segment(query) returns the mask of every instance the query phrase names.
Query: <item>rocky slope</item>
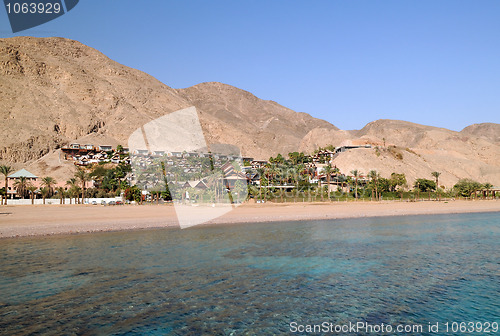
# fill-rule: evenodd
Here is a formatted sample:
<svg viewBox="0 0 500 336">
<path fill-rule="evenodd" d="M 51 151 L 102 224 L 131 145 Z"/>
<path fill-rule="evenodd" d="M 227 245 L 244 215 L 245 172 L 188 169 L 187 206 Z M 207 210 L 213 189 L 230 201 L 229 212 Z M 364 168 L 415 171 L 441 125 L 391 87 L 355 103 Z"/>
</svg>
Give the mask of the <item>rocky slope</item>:
<svg viewBox="0 0 500 336">
<path fill-rule="evenodd" d="M 176 90 L 180 96 L 193 105 L 197 107 L 209 142 L 229 143 L 238 145 L 244 155 L 259 158 L 267 158 L 278 153 L 288 153 L 297 150 L 303 137 L 312 129 L 320 127 L 330 130 L 337 130 L 337 128 L 326 121 L 314 118 L 305 113 L 298 113 L 282 106 L 273 101 L 262 100 L 250 93 L 228 85 L 213 82 L 200 84 L 189 88 Z"/>
<path fill-rule="evenodd" d="M 463 129 L 460 133 L 468 136 L 475 137 L 481 137 L 496 143 L 500 143 L 500 124 L 490 123 L 483 123 L 479 124 L 474 124 L 467 127 Z"/>
<path fill-rule="evenodd" d="M 388 177 L 393 172 L 404 172 L 410 182 L 419 177 L 432 179 L 431 172 L 437 171 L 442 173 L 440 184 L 450 187 L 461 178 L 472 178 L 484 183 L 489 182 L 500 186 L 500 145 L 494 138 L 499 135 L 495 131 L 500 125 L 496 124 L 477 124 L 458 132 L 446 129 L 395 120 L 378 120 L 368 124 L 362 129 L 358 131 L 341 131 L 318 129 L 310 131 L 301 144 L 302 149 L 311 150 L 311 144 L 324 146 L 330 143 L 339 145 L 344 144 L 373 144 L 373 149 L 354 150 L 342 153 L 335 158 L 334 162 L 343 172 L 348 172 L 354 169 L 358 169 L 365 173 L 371 170 L 378 170 L 383 177 Z"/>
</svg>

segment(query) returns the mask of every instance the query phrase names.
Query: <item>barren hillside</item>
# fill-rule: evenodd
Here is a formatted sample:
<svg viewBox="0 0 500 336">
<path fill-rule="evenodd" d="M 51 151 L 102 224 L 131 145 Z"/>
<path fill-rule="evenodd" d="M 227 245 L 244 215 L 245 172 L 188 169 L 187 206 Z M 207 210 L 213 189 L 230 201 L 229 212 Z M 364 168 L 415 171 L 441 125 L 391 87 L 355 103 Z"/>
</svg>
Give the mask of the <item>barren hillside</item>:
<svg viewBox="0 0 500 336">
<path fill-rule="evenodd" d="M 438 171 L 442 173 L 441 182 L 446 186 L 450 187 L 461 178 L 471 178 L 483 182 L 489 182 L 500 186 L 500 145 L 493 141 L 497 124 L 487 124 L 473 125 L 470 129 L 459 132 L 397 120 L 378 120 L 367 124 L 362 130 L 349 132 L 335 131 L 313 130 L 307 135 L 302 144 L 303 149 L 308 144 L 318 143 L 323 146 L 330 143 L 338 146 L 342 144 L 372 144 L 375 148 L 364 150 L 354 150 L 342 153 L 333 161 L 343 172 L 348 172 L 354 169 L 358 169 L 365 173 L 373 169 L 379 171 L 383 177 L 388 177 L 392 172 L 405 173 L 410 183 L 417 177 L 432 178 L 431 172 Z M 401 154 L 402 158 L 398 160 L 394 155 L 396 151 Z"/>
<path fill-rule="evenodd" d="M 314 118 L 305 113 L 298 113 L 282 106 L 275 102 L 260 99 L 248 92 L 225 84 L 213 82 L 199 84 L 189 88 L 176 90 L 180 96 L 198 108 L 202 119 L 202 123 L 211 142 L 231 143 L 239 146 L 245 155 L 260 158 L 267 158 L 278 153 L 288 153 L 297 150 L 303 137 L 312 129 L 320 127 L 332 130 L 338 129 L 326 121 Z"/>
<path fill-rule="evenodd" d="M 480 124 L 474 124 L 464 128 L 460 133 L 473 137 L 482 137 L 492 141 L 496 143 L 500 143 L 500 124 L 488 123 L 482 123 Z"/>
</svg>

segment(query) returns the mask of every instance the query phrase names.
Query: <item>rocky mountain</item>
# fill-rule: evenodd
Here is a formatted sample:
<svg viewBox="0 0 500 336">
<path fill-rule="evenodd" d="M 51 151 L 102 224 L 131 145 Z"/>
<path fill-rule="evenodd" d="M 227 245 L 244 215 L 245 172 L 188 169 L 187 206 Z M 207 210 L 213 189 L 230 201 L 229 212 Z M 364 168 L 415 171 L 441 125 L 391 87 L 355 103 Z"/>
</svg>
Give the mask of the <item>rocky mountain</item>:
<svg viewBox="0 0 500 336">
<path fill-rule="evenodd" d="M 348 151 L 335 158 L 335 164 L 347 172 L 351 167 L 362 170 L 377 169 L 385 176 L 394 171 L 407 173 L 408 177 L 428 177 L 430 171 L 443 171 L 443 183 L 451 184 L 462 177 L 470 177 L 500 185 L 500 124 L 473 124 L 460 132 L 394 120 L 379 120 L 369 123 L 362 130 L 344 131 L 327 122 L 306 114 L 293 111 L 272 101 L 263 100 L 246 91 L 220 83 L 202 83 L 189 88 L 175 89 L 160 82 L 151 76 L 113 61 L 98 51 L 75 41 L 59 38 L 14 37 L 0 41 L 0 162 L 12 164 L 16 168 L 27 167 L 40 176 L 50 175 L 60 179 L 67 178 L 75 168 L 72 164 L 61 160 L 59 148 L 71 142 L 117 145 L 126 143 L 130 134 L 143 124 L 174 111 L 192 106 L 197 108 L 203 130 L 209 143 L 230 143 L 239 146 L 243 155 L 263 159 L 273 155 L 299 150 L 310 152 L 320 146 L 350 144 L 372 144 L 374 148 L 366 150 Z"/>
<path fill-rule="evenodd" d="M 91 134 L 106 135 L 120 142 L 125 141 L 130 133 L 145 120 L 149 120 L 172 111 L 189 106 L 187 102 L 177 95 L 175 91 L 146 74 L 119 64 L 111 60 L 99 52 L 78 42 L 60 38 L 45 38 L 18 37 L 0 40 L 0 112 L 4 121 L 0 126 L 0 160 L 23 163 L 35 160 L 69 142 Z"/>
<path fill-rule="evenodd" d="M 38 159 L 67 143 L 85 137 L 90 141 L 97 136 L 103 136 L 113 143 L 125 144 L 129 136 L 138 126 L 171 112 L 194 105 L 198 108 L 202 124 L 207 134 L 207 138 L 215 142 L 226 141 L 240 145 L 245 155 L 267 157 L 277 151 L 286 152 L 297 148 L 303 136 L 311 129 L 317 127 L 336 128 L 328 122 L 314 118 L 304 113 L 297 113 L 274 102 L 262 100 L 247 92 L 221 83 L 204 83 L 191 88 L 174 90 L 149 75 L 114 62 L 99 52 L 78 42 L 61 38 L 16 37 L 8 39 L 0 39 L 0 112 L 4 121 L 0 126 L 0 160 L 16 163 L 25 163 Z"/>
</svg>

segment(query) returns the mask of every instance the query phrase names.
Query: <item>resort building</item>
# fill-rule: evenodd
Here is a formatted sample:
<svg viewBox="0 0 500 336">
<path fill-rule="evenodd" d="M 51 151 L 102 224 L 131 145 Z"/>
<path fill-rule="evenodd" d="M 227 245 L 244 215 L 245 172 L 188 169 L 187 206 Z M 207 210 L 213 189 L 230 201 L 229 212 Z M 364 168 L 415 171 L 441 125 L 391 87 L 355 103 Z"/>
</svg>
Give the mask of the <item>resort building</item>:
<svg viewBox="0 0 500 336">
<path fill-rule="evenodd" d="M 73 161 L 76 166 L 86 166 L 91 164 L 111 162 L 115 164 L 124 163 L 131 163 L 128 155 L 129 149 L 125 148 L 121 149 L 119 153 L 118 150 L 113 150 L 112 146 L 103 145 L 97 146 L 90 144 L 80 145 L 82 144 L 72 143 L 61 148 L 62 154 L 61 159 Z M 146 149 L 145 154 L 148 153 Z M 111 155 L 107 153 L 112 152 Z"/>
<path fill-rule="evenodd" d="M 266 160 L 252 160 L 250 163 L 252 168 L 256 169 L 261 168 L 267 165 L 268 163 L 268 161 Z"/>
<path fill-rule="evenodd" d="M 22 169 L 12 174 L 7 177 L 8 181 L 8 184 L 7 197 L 11 199 L 14 198 L 18 197 L 17 192 L 15 186 L 16 181 L 20 179 L 21 177 L 25 177 L 27 181 L 28 182 L 33 185 L 39 187 L 39 180 L 38 182 L 39 177 L 33 174 L 27 170 L 26 169 Z M 5 187 L 3 179 L 0 180 L 2 180 L 0 186 L 0 188 Z"/>
<path fill-rule="evenodd" d="M 368 149 L 373 147 L 369 144 L 365 144 L 367 145 L 347 145 L 336 148 L 335 151 L 334 156 L 331 158 L 333 159 L 337 157 L 340 153 L 345 152 L 349 150 L 358 149 Z"/>
<path fill-rule="evenodd" d="M 106 151 L 104 152 L 110 151 L 112 150 L 112 146 L 108 145 L 101 145 L 99 146 L 98 147 L 99 151 Z"/>
<path fill-rule="evenodd" d="M 193 188 L 202 189 L 204 190 L 208 188 L 206 184 L 203 180 L 198 180 L 196 181 L 186 181 L 184 185 L 182 186 L 185 188 Z"/>
</svg>

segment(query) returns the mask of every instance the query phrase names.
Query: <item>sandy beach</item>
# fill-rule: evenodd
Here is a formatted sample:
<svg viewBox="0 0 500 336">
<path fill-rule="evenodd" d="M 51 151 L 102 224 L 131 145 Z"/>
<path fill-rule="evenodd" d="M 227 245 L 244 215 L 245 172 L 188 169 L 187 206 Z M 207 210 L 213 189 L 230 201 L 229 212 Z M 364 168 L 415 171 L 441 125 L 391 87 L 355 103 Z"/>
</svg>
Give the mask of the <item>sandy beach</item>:
<svg viewBox="0 0 500 336">
<path fill-rule="evenodd" d="M 179 227 L 173 205 L 135 205 L 113 206 L 73 205 L 28 206 L 1 206 L 0 211 L 0 238 L 46 235 L 128 230 L 168 227 Z M 438 202 L 434 201 L 418 202 L 335 202 L 331 203 L 243 204 L 232 211 L 208 223 L 204 225 L 301 220 L 317 220 L 364 217 L 433 214 L 441 214 L 483 212 L 500 212 L 500 201 L 494 200 L 481 200 L 479 201 L 460 201 Z M 203 213 L 203 207 L 193 207 L 193 212 Z"/>
</svg>

